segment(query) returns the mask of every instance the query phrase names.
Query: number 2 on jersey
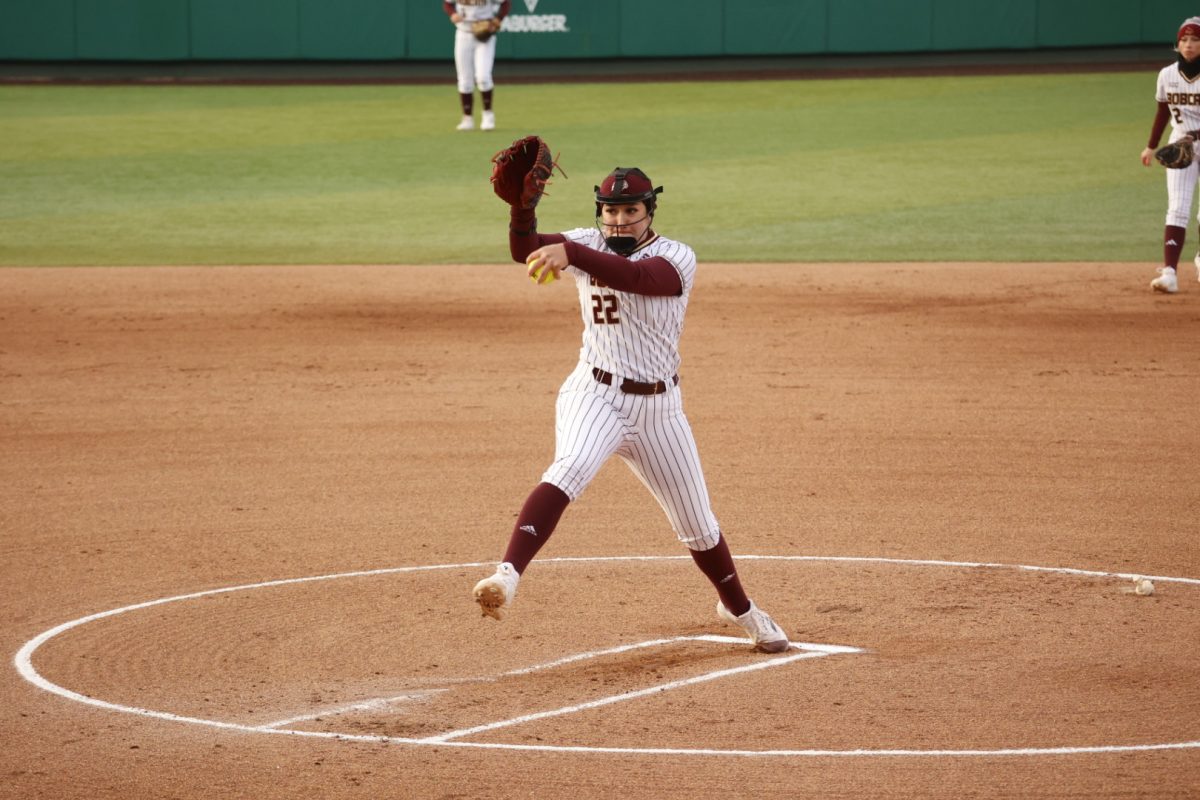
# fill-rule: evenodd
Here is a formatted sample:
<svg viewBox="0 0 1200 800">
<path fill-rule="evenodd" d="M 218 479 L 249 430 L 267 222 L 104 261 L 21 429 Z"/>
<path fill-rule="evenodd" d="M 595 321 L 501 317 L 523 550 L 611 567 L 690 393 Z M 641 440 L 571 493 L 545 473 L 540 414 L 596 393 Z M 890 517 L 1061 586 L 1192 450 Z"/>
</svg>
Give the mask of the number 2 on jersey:
<svg viewBox="0 0 1200 800">
<path fill-rule="evenodd" d="M 605 295 L 593 294 L 592 298 L 593 320 L 595 324 L 619 324 L 618 305 L 617 295 Z"/>
</svg>

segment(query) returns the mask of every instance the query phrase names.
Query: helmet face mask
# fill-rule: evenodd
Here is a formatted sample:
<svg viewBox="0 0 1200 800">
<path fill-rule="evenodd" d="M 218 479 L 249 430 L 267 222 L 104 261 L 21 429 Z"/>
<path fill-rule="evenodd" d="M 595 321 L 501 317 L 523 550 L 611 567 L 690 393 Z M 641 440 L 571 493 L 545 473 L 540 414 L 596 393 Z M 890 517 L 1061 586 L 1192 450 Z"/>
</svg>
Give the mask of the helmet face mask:
<svg viewBox="0 0 1200 800">
<path fill-rule="evenodd" d="M 606 245 L 615 252 L 624 256 L 631 255 L 649 231 L 656 208 L 657 195 L 664 191 L 662 186 L 655 188 L 649 178 L 638 168 L 624 168 L 618 167 L 606 177 L 601 186 L 595 186 L 595 213 L 597 226 L 605 236 Z M 602 222 L 604 206 L 628 206 L 640 203 L 646 212 L 643 218 L 616 226 Z M 648 222 L 640 235 L 630 235 L 627 231 L 629 227 L 637 225 L 644 221 Z M 605 233 L 605 226 L 610 229 L 617 228 L 618 233 Z"/>
<path fill-rule="evenodd" d="M 621 203 L 605 203 L 600 205 L 596 223 L 604 237 L 606 245 L 616 253 L 627 257 L 632 254 L 648 235 L 653 218 L 644 201 L 628 201 Z"/>
</svg>

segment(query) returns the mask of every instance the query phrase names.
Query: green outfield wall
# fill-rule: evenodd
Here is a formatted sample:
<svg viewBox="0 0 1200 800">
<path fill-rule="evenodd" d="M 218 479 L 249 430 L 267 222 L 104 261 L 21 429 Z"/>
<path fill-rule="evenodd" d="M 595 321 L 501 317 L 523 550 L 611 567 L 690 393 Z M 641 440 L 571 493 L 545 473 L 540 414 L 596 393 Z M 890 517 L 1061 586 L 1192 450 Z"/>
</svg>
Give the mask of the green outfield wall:
<svg viewBox="0 0 1200 800">
<path fill-rule="evenodd" d="M 1169 44 L 1181 20 L 1200 11 L 1196 2 L 1178 0 L 624 0 L 515 0 L 497 45 L 499 58 L 526 59 L 795 55 L 1027 49 Z M 0 0 L 0 60 L 450 60 L 452 36 L 439 0 Z"/>
</svg>

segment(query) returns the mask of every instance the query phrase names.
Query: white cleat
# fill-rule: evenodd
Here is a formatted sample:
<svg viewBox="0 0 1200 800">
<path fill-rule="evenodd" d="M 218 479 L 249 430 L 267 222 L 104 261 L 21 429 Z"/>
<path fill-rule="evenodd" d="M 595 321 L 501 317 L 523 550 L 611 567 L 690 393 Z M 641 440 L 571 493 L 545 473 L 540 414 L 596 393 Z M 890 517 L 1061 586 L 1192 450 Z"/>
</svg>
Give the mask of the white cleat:
<svg viewBox="0 0 1200 800">
<path fill-rule="evenodd" d="M 495 117 L 493 111 L 483 111 L 482 114 L 480 130 L 489 131 L 495 129 Z"/>
<path fill-rule="evenodd" d="M 1151 281 L 1150 285 L 1153 290 L 1157 292 L 1168 293 L 1176 293 L 1178 290 L 1178 284 L 1176 270 L 1169 267 L 1160 267 L 1158 270 L 1159 276 Z"/>
<path fill-rule="evenodd" d="M 740 616 L 735 616 L 725 608 L 722 602 L 718 601 L 716 609 L 718 616 L 726 621 L 739 626 L 746 632 L 758 651 L 768 653 L 778 653 L 788 649 L 789 643 L 786 633 L 772 620 L 770 616 L 756 607 L 752 600 L 749 610 Z"/>
<path fill-rule="evenodd" d="M 489 616 L 498 620 L 502 619 L 501 610 L 511 604 L 515 597 L 520 576 L 511 563 L 505 562 L 499 565 L 493 575 L 478 582 L 475 586 L 473 591 L 475 600 L 479 605 L 484 616 Z"/>
<path fill-rule="evenodd" d="M 1193 262 L 1197 269 L 1197 279 L 1200 280 L 1200 252 L 1198 252 L 1193 261 Z"/>
<path fill-rule="evenodd" d="M 456 127 L 456 130 L 461 131 L 469 131 L 474 129 L 474 122 L 472 116 L 464 116 L 460 122 Z"/>
</svg>

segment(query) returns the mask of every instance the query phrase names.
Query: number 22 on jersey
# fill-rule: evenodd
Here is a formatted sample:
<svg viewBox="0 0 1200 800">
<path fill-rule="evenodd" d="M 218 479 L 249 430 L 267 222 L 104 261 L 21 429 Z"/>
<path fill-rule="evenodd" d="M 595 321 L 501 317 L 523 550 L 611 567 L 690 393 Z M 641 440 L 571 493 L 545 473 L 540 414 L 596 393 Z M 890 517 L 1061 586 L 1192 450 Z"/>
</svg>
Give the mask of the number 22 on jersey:
<svg viewBox="0 0 1200 800">
<path fill-rule="evenodd" d="M 598 324 L 620 324 L 618 297 L 614 294 L 603 295 L 594 293 L 591 297 L 593 316 L 593 323 Z"/>
</svg>

